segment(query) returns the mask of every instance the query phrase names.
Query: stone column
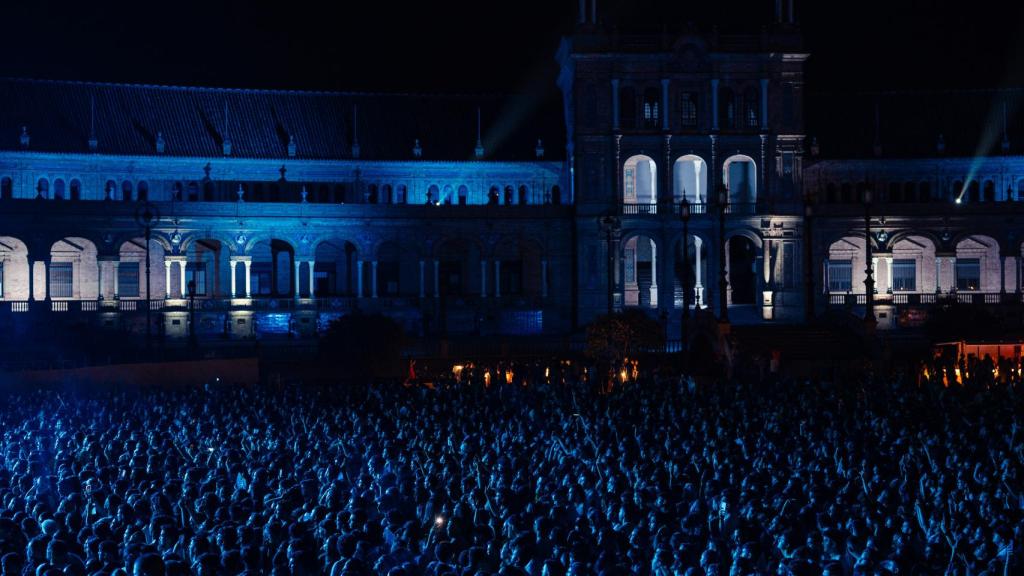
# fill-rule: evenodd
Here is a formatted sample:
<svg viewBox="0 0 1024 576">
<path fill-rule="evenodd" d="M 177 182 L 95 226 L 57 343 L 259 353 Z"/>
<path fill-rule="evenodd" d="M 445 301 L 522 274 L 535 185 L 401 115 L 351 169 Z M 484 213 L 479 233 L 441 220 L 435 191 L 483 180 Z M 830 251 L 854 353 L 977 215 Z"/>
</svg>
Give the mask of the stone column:
<svg viewBox="0 0 1024 576">
<path fill-rule="evenodd" d="M 500 271 L 501 261 L 496 259 L 494 262 L 495 276 L 495 298 L 501 298 L 500 285 Z"/>
<path fill-rule="evenodd" d="M 425 295 L 425 261 L 421 259 L 419 262 L 419 297 L 424 299 Z"/>
<path fill-rule="evenodd" d="M 184 258 L 179 261 L 180 276 L 179 280 L 180 288 L 180 298 L 187 298 L 186 283 L 186 262 Z"/>
<path fill-rule="evenodd" d="M 612 91 L 612 129 L 615 131 L 619 130 L 620 126 L 620 113 L 619 90 L 619 79 L 611 79 Z"/>
<path fill-rule="evenodd" d="M 116 260 L 112 262 L 113 274 L 112 273 L 113 281 L 113 295 L 114 299 L 119 299 L 119 268 L 120 260 Z M 48 279 L 48 272 L 46 275 L 47 280 L 44 286 L 44 290 L 48 290 L 49 286 Z"/>
<path fill-rule="evenodd" d="M 309 297 L 314 299 L 315 295 L 315 259 L 307 262 L 308 269 L 309 283 Z"/>
<path fill-rule="evenodd" d="M 44 271 L 44 300 L 50 300 L 52 297 L 50 284 L 51 276 L 51 261 L 49 258 L 43 261 Z M 115 277 L 115 283 L 116 281 L 116 275 Z M 116 289 L 116 283 L 115 286 Z"/>
<path fill-rule="evenodd" d="M 695 306 L 704 307 L 703 296 L 704 289 L 702 271 L 701 248 L 703 244 L 699 245 L 695 242 L 695 252 L 694 273 L 695 281 L 693 298 L 690 300 L 695 303 Z M 685 256 L 684 261 L 688 260 L 688 245 L 684 251 Z"/>
<path fill-rule="evenodd" d="M 711 86 L 712 108 L 712 130 L 716 131 L 719 130 L 719 111 L 718 90 L 719 80 L 715 78 L 710 80 Z"/>
<path fill-rule="evenodd" d="M 891 254 L 884 256 L 885 261 L 886 271 L 886 292 L 894 292 L 893 273 L 893 258 Z"/>
<path fill-rule="evenodd" d="M 294 298 L 299 299 L 301 295 L 301 290 L 300 292 L 301 285 L 300 281 L 301 277 L 301 261 L 296 259 L 294 262 L 294 278 L 293 282 L 294 286 Z"/>
<path fill-rule="evenodd" d="M 481 260 L 481 297 L 486 299 L 487 293 L 487 265 L 486 260 Z"/>
<path fill-rule="evenodd" d="M 548 262 L 546 259 L 541 261 L 541 294 L 542 298 L 548 298 Z"/>
<path fill-rule="evenodd" d="M 233 300 L 236 296 L 236 283 L 237 261 L 229 260 L 230 280 L 230 291 L 231 297 Z"/>
<path fill-rule="evenodd" d="M 171 294 L 171 267 L 172 261 L 164 259 L 165 275 L 165 298 L 170 298 Z"/>
<path fill-rule="evenodd" d="M 357 283 L 356 284 L 355 297 L 360 299 L 363 295 L 363 260 L 356 260 Z"/>
<path fill-rule="evenodd" d="M 669 130 L 669 79 L 661 79 L 662 94 L 661 119 L 662 130 L 667 131 Z"/>
<path fill-rule="evenodd" d="M 760 114 L 761 112 L 760 126 L 762 131 L 768 131 L 768 91 L 769 79 L 760 79 L 761 99 Z"/>
<path fill-rule="evenodd" d="M 935 260 L 935 292 L 940 294 L 941 290 L 941 267 L 942 257 L 936 255 Z"/>
<path fill-rule="evenodd" d="M 374 260 L 372 263 L 371 270 L 372 274 L 371 279 L 371 290 L 372 288 L 371 297 L 376 299 L 378 295 L 378 261 Z"/>
<path fill-rule="evenodd" d="M 245 274 L 245 298 L 251 298 L 251 260 L 244 260 Z"/>
<path fill-rule="evenodd" d="M 652 267 L 650 294 L 650 301 L 651 307 L 658 307 L 658 281 L 657 277 L 658 275 L 657 252 L 656 244 L 652 243 L 651 250 L 652 264 L 651 269 Z"/>
</svg>

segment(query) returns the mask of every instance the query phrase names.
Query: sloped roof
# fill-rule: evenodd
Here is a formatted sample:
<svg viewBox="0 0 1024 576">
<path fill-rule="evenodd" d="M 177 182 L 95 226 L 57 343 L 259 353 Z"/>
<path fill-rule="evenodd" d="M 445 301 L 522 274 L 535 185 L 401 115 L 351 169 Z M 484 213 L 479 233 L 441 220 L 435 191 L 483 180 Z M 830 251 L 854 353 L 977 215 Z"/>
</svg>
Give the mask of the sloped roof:
<svg viewBox="0 0 1024 576">
<path fill-rule="evenodd" d="M 1010 153 L 1021 154 L 1024 150 L 1024 88 L 956 90 L 914 90 L 873 93 L 810 93 L 807 97 L 807 134 L 818 139 L 822 157 L 830 158 L 859 158 L 872 157 L 877 132 L 883 158 L 938 157 L 937 144 L 940 133 L 943 138 L 946 156 L 985 156 L 1002 154 L 1002 148 L 1005 104 L 1006 118 L 1005 123 L 1010 144 Z"/>
<path fill-rule="evenodd" d="M 289 137 L 294 138 L 297 158 L 323 160 L 352 158 L 353 110 L 358 107 L 357 128 L 362 160 L 410 160 L 415 138 L 420 140 L 425 160 L 466 160 L 475 157 L 477 107 L 481 112 L 486 160 L 531 160 L 538 137 L 543 139 L 548 159 L 565 156 L 562 118 L 546 119 L 542 115 L 551 111 L 533 107 L 524 115 L 520 98 L 494 95 L 422 95 L 207 88 L 0 78 L 0 150 L 19 150 L 22 126 L 30 136 L 29 150 L 66 153 L 89 152 L 90 126 L 94 126 L 98 153 L 116 155 L 157 155 L 157 133 L 163 135 L 165 156 L 223 157 L 223 140 L 230 136 L 232 157 L 255 158 L 287 158 Z"/>
</svg>

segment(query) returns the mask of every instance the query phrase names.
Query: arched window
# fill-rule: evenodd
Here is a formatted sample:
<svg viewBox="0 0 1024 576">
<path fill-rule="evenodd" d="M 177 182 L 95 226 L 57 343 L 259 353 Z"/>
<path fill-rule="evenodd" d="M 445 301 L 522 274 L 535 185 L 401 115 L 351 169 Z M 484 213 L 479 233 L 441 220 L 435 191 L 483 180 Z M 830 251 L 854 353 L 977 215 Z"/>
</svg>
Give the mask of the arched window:
<svg viewBox="0 0 1024 576">
<path fill-rule="evenodd" d="M 521 185 L 518 189 L 518 204 L 524 205 L 528 204 L 528 194 L 529 194 L 527 186 Z"/>
<path fill-rule="evenodd" d="M 139 181 L 137 188 L 138 200 L 144 202 L 149 200 L 149 190 L 147 181 Z"/>
<path fill-rule="evenodd" d="M 723 174 L 728 192 L 728 204 L 744 206 L 734 206 L 732 210 L 745 209 L 752 212 L 757 200 L 757 190 L 756 169 L 754 161 L 750 157 L 742 155 L 736 155 L 727 159 L 724 164 Z"/>
<path fill-rule="evenodd" d="M 211 179 L 206 179 L 203 183 L 203 200 L 209 202 L 215 200 L 216 196 L 216 189 L 214 184 Z"/>
<path fill-rule="evenodd" d="M 379 189 L 377 184 L 370 184 L 367 189 L 366 203 L 374 204 L 378 203 L 379 195 Z"/>
<path fill-rule="evenodd" d="M 694 155 L 685 155 L 675 161 L 673 167 L 673 178 L 674 182 L 673 193 L 673 202 L 677 204 L 683 200 L 684 194 L 687 201 L 691 203 L 707 203 L 707 167 L 703 159 Z"/>
<path fill-rule="evenodd" d="M 53 198 L 56 200 L 65 200 L 65 183 L 63 179 L 59 178 L 54 181 L 54 191 Z"/>
<path fill-rule="evenodd" d="M 735 96 L 732 90 L 728 88 L 722 88 L 719 94 L 719 109 L 720 123 L 723 128 L 736 128 L 736 123 Z"/>
<path fill-rule="evenodd" d="M 439 189 L 437 185 L 430 185 L 428 188 L 426 198 L 426 204 L 431 205 L 435 205 L 439 203 Z"/>
<path fill-rule="evenodd" d="M 122 182 L 121 190 L 122 188 L 122 200 L 125 202 L 132 202 L 133 187 L 130 181 L 126 180 Z"/>
<path fill-rule="evenodd" d="M 13 198 L 13 180 L 9 177 L 4 177 L 0 182 L 0 199 L 4 200 L 8 200 Z"/>
<path fill-rule="evenodd" d="M 37 198 L 42 199 L 48 198 L 49 194 L 49 182 L 44 178 L 40 178 L 37 183 Z"/>
<path fill-rule="evenodd" d="M 962 199 L 962 197 L 966 192 L 963 182 L 959 181 L 954 181 L 951 186 L 949 193 L 951 199 L 959 203 Z"/>
<path fill-rule="evenodd" d="M 116 182 L 112 180 L 108 180 L 105 184 L 104 189 L 104 198 L 108 200 L 115 200 L 117 195 L 117 187 Z"/>
<path fill-rule="evenodd" d="M 500 200 L 500 189 L 496 186 L 492 186 L 489 190 L 488 194 L 488 198 L 487 205 L 498 205 Z"/>
<path fill-rule="evenodd" d="M 903 187 L 904 191 L 904 201 L 911 203 L 916 202 L 916 182 L 906 182 Z"/>
<path fill-rule="evenodd" d="M 381 197 L 382 203 L 389 204 L 395 202 L 393 195 L 393 188 L 390 184 L 386 184 L 382 186 L 381 193 Z"/>
<path fill-rule="evenodd" d="M 408 200 L 407 191 L 407 186 L 403 184 L 397 187 L 396 197 L 395 204 L 406 204 Z"/>
<path fill-rule="evenodd" d="M 460 185 L 458 192 L 458 203 L 461 207 L 468 204 L 468 197 L 469 193 L 468 189 L 466 185 Z"/>
<path fill-rule="evenodd" d="M 996 200 L 995 195 L 995 183 L 991 180 L 987 180 L 984 184 L 983 194 L 985 202 L 993 202 Z"/>
<path fill-rule="evenodd" d="M 70 183 L 70 200 L 75 201 L 81 200 L 81 182 L 77 179 L 73 179 Z"/>
<path fill-rule="evenodd" d="M 752 87 L 748 87 L 745 91 L 743 100 L 744 106 L 744 120 L 746 128 L 756 128 L 760 125 L 758 121 L 759 109 L 758 94 L 756 89 Z"/>
<path fill-rule="evenodd" d="M 443 189 L 442 194 L 441 200 L 443 204 L 447 205 L 451 205 L 453 203 L 453 199 L 454 191 L 451 185 L 445 185 Z"/>
<path fill-rule="evenodd" d="M 918 201 L 921 203 L 927 203 L 931 201 L 930 183 L 927 181 L 922 181 L 918 187 Z"/>
<path fill-rule="evenodd" d="M 512 186 L 506 186 L 504 189 L 504 205 L 512 205 L 514 200 L 514 191 Z"/>
<path fill-rule="evenodd" d="M 890 182 L 888 192 L 888 201 L 892 203 L 899 203 L 903 201 L 903 192 L 901 187 L 898 182 Z"/>
<path fill-rule="evenodd" d="M 692 128 L 697 126 L 698 115 L 697 108 L 696 97 L 694 93 L 690 92 L 686 92 L 682 94 L 681 105 L 681 120 L 684 127 Z"/>
<path fill-rule="evenodd" d="M 980 200 L 979 184 L 977 180 L 972 180 L 968 187 L 968 198 L 969 202 L 974 203 L 978 203 Z"/>
<path fill-rule="evenodd" d="M 172 186 L 172 200 L 179 201 L 183 200 L 183 186 L 181 182 L 174 182 Z"/>
<path fill-rule="evenodd" d="M 197 183 L 193 181 L 188 183 L 188 201 L 195 202 L 199 201 L 199 187 Z"/>
<path fill-rule="evenodd" d="M 645 128 L 657 128 L 659 117 L 659 96 L 657 88 L 650 87 L 644 90 L 643 105 L 643 119 Z"/>
<path fill-rule="evenodd" d="M 623 204 L 656 204 L 657 198 L 657 169 L 655 161 L 648 156 L 638 155 L 626 160 L 623 170 Z"/>
</svg>

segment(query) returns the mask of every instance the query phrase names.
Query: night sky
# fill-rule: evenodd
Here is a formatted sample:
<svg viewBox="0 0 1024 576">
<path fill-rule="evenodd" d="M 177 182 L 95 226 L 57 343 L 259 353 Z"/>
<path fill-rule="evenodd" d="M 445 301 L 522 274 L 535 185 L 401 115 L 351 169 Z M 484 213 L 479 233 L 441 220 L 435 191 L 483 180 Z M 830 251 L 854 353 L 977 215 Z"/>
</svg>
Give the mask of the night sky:
<svg viewBox="0 0 1024 576">
<path fill-rule="evenodd" d="M 4 2 L 0 10 L 0 75 L 24 77 L 211 86 L 415 92 L 525 93 L 560 114 L 553 56 L 560 36 L 573 30 L 577 0 L 455 1 L 431 2 L 310 2 L 291 0 L 266 5 L 240 0 L 216 2 L 60 2 L 37 0 L 30 2 Z M 943 2 L 920 0 L 797 1 L 797 11 L 812 58 L 808 63 L 809 106 L 824 93 L 931 88 L 984 88 L 1023 84 L 1024 8 L 997 1 Z M 599 5 L 599 18 L 621 30 L 674 31 L 690 20 L 704 29 L 717 22 L 722 29 L 754 29 L 771 19 L 773 0 L 702 2 L 634 0 L 604 0 Z"/>
</svg>

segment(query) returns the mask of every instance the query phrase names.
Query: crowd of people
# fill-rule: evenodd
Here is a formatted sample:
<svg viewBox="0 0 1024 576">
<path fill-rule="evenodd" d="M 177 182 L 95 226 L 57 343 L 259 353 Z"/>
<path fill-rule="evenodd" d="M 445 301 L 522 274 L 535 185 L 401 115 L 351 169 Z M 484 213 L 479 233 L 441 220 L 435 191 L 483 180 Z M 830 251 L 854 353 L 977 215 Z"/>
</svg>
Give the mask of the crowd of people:
<svg viewBox="0 0 1024 576">
<path fill-rule="evenodd" d="M 575 373 L 532 366 L 517 377 L 483 377 L 479 368 L 421 385 L 347 383 L 315 388 L 289 384 L 71 393 L 50 390 L 5 394 L 0 409 L 0 569 L 2 576 L 240 574 L 363 576 L 741 575 L 1022 574 L 1024 495 L 1024 442 L 1018 427 L 1024 389 L 994 381 L 971 388 L 897 377 L 841 386 L 820 382 L 744 379 L 706 383 L 667 373 L 629 375 L 609 391 L 586 384 Z"/>
</svg>

